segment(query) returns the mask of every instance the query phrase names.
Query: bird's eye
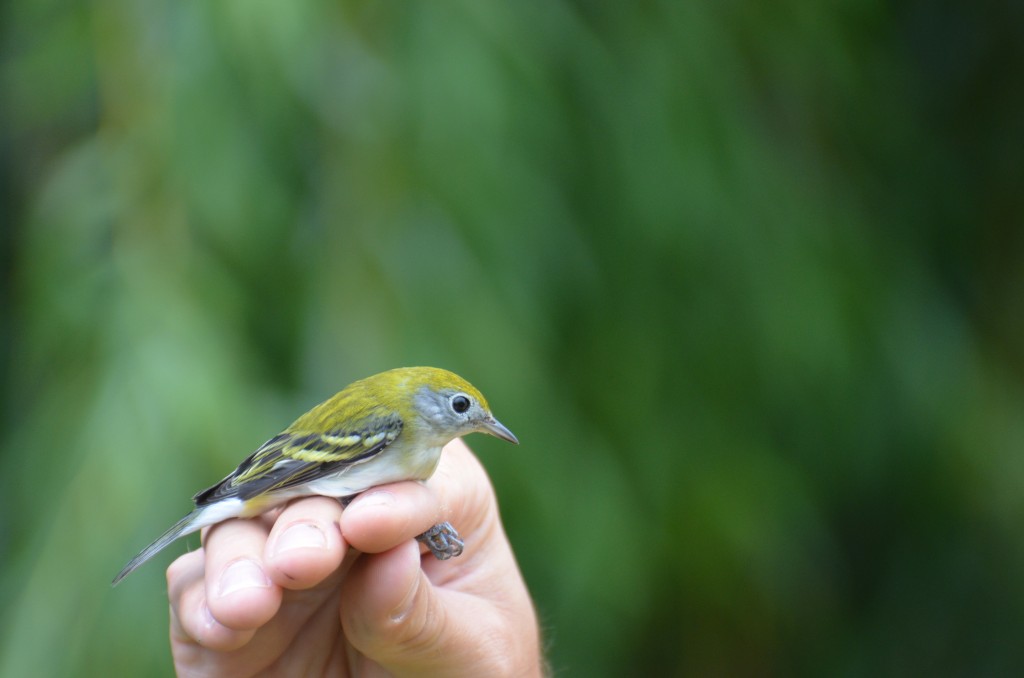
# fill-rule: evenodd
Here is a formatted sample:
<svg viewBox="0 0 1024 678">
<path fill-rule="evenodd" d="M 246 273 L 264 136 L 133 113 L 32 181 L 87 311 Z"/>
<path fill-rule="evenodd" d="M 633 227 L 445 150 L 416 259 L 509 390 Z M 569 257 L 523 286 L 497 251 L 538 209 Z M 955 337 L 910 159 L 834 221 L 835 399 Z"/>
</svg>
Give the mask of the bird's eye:
<svg viewBox="0 0 1024 678">
<path fill-rule="evenodd" d="M 471 402 L 467 396 L 460 394 L 455 396 L 451 400 L 451 408 L 457 413 L 461 414 L 466 412 L 470 408 Z"/>
</svg>

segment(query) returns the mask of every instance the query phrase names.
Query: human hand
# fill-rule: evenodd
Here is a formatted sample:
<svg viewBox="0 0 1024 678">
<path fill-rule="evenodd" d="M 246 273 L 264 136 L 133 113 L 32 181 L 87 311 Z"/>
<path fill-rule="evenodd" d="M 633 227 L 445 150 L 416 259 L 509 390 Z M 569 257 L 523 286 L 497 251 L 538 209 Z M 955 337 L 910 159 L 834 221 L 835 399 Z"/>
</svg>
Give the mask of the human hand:
<svg viewBox="0 0 1024 678">
<path fill-rule="evenodd" d="M 356 497 L 344 511 L 338 501 L 322 497 L 304 498 L 258 519 L 225 521 L 204 531 L 203 547 L 176 560 L 167 570 L 171 614 L 170 635 L 175 668 L 181 676 L 331 675 L 466 676 L 541 675 L 541 660 L 536 615 L 500 521 L 493 489 L 481 465 L 460 439 L 446 446 L 436 473 L 426 483 L 404 482 L 374 488 Z M 465 553 L 451 560 L 439 562 L 413 538 L 444 519 L 452 521 L 465 541 Z"/>
</svg>

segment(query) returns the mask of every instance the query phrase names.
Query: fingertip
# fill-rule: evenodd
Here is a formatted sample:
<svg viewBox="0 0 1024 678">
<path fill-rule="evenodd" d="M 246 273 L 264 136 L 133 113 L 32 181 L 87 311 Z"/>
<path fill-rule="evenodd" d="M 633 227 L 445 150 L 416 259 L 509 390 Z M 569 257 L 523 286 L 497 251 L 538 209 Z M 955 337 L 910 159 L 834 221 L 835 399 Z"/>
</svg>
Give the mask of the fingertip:
<svg viewBox="0 0 1024 678">
<path fill-rule="evenodd" d="M 214 618 L 221 624 L 235 630 L 256 629 L 274 616 L 281 603 L 282 591 L 268 576 L 263 560 L 268 530 L 259 520 L 236 519 L 223 522 L 212 527 L 205 537 L 205 593 L 208 606 Z"/>
<path fill-rule="evenodd" d="M 440 512 L 440 503 L 433 491 L 420 483 L 408 481 L 374 488 L 357 496 L 342 513 L 340 523 L 342 533 L 346 541 L 355 548 L 365 553 L 380 553 L 388 551 L 420 534 L 438 521 Z"/>
<path fill-rule="evenodd" d="M 282 589 L 273 583 L 260 562 L 256 559 L 241 557 L 224 565 L 215 579 L 206 578 L 207 603 L 214 618 L 221 624 L 235 630 L 257 629 L 271 619 L 280 607 L 282 596 Z"/>
<path fill-rule="evenodd" d="M 294 590 L 310 588 L 319 584 L 338 568 L 343 560 L 347 549 L 341 533 L 340 523 L 341 507 L 337 501 L 321 497 L 297 502 L 284 511 L 275 524 L 268 541 L 265 556 L 269 574 L 277 585 Z"/>
<path fill-rule="evenodd" d="M 242 647 L 254 637 L 255 629 L 238 629 L 227 626 L 219 621 L 209 607 L 204 584 L 201 579 L 196 579 L 186 585 L 172 600 L 170 613 L 171 619 L 171 636 L 172 642 L 188 645 L 195 645 L 218 651 L 229 651 Z"/>
</svg>

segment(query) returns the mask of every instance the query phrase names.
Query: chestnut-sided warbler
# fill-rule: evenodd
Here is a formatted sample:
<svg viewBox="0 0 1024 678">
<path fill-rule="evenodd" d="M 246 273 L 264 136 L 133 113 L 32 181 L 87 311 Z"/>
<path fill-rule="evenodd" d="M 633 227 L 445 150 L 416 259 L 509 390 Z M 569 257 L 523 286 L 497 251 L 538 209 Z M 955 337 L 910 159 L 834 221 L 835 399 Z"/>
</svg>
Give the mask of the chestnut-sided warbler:
<svg viewBox="0 0 1024 678">
<path fill-rule="evenodd" d="M 390 370 L 353 383 L 297 419 L 281 433 L 269 439 L 220 482 L 192 497 L 196 507 L 130 561 L 112 581 L 117 583 L 178 538 L 227 519 L 254 517 L 293 498 L 314 495 L 346 498 L 378 485 L 405 480 L 425 480 L 436 470 L 442 447 L 458 436 L 481 431 L 518 445 L 514 434 L 494 418 L 482 394 L 462 378 L 445 370 L 423 366 Z M 418 537 L 441 560 L 461 554 L 463 543 L 450 523 L 440 523 Z"/>
</svg>

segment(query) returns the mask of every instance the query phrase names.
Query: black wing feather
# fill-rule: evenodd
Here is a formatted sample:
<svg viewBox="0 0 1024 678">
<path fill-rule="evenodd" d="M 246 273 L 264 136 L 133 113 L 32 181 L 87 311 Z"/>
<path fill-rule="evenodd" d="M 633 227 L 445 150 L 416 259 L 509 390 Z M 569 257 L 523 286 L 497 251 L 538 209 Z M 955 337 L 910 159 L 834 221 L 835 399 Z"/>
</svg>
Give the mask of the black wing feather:
<svg viewBox="0 0 1024 678">
<path fill-rule="evenodd" d="M 196 494 L 193 499 L 197 507 L 203 507 L 224 499 L 233 498 L 247 500 L 265 493 L 292 487 L 326 476 L 343 472 L 347 468 L 366 461 L 379 454 L 396 439 L 402 428 L 401 420 L 397 415 L 375 422 L 375 426 L 359 431 L 333 431 L 327 434 L 303 432 L 284 432 L 270 439 L 248 457 L 228 476 L 218 483 Z M 368 447 L 364 442 L 376 436 L 381 437 Z"/>
</svg>

